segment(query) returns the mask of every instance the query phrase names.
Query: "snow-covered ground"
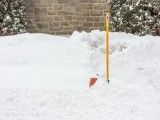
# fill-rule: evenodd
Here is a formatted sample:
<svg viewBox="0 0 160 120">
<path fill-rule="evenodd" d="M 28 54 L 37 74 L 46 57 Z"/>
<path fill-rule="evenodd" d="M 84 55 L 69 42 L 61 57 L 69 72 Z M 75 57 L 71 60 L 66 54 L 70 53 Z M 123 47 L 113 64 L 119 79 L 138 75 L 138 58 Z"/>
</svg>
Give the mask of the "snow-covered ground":
<svg viewBox="0 0 160 120">
<path fill-rule="evenodd" d="M 107 83 L 105 79 L 105 32 L 93 31 L 91 33 L 81 32 L 83 33 L 74 32 L 71 37 L 61 37 L 43 34 L 26 34 L 4 37 L 0 37 L 0 120 L 92 120 L 160 120 L 160 49 L 160 37 L 147 36 L 141 37 L 124 33 L 110 33 L 110 84 Z M 89 81 L 90 77 L 94 77 L 96 74 L 100 74 L 98 80 L 93 87 L 89 88 Z"/>
</svg>

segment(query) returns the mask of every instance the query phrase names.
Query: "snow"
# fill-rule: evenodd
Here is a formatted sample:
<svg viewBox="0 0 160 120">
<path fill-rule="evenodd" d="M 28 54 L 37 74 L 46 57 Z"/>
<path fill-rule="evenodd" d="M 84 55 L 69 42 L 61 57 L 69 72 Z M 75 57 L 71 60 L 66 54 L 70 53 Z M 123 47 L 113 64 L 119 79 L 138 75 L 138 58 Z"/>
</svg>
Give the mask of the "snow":
<svg viewBox="0 0 160 120">
<path fill-rule="evenodd" d="M 39 88 L 74 88 L 72 87 L 79 88 L 88 87 L 89 74 L 89 68 L 85 68 L 85 64 L 87 60 L 88 54 L 86 51 L 86 45 L 77 40 L 72 40 L 68 38 L 39 34 L 22 34 L 24 35 L 5 37 L 1 38 L 0 43 L 0 66 L 1 64 L 0 71 L 0 82 L 1 82 L 0 86 L 3 87 L 8 86 L 6 87 Z M 70 82 L 67 81 L 69 78 Z"/>
<path fill-rule="evenodd" d="M 138 6 L 141 0 L 138 0 L 136 4 Z"/>
<path fill-rule="evenodd" d="M 143 120 L 160 120 L 159 110 L 160 112 L 160 77 L 159 73 L 160 69 L 160 46 L 159 48 L 160 41 L 160 37 L 148 36 L 140 37 L 135 35 L 123 33 L 110 33 L 110 84 L 107 83 L 105 79 L 105 32 L 93 31 L 91 33 L 81 32 L 75 32 L 69 37 L 62 37 L 44 34 L 30 34 L 28 33 L 19 35 L 4 37 L 0 37 L 0 115 L 0 119 L 5 120 L 87 120 Z M 94 77 L 98 72 L 99 75 L 98 80 L 95 85 L 89 88 L 89 81 L 90 77 Z"/>
<path fill-rule="evenodd" d="M 132 11 L 133 10 L 133 6 L 131 4 L 129 7 L 129 11 Z"/>
</svg>

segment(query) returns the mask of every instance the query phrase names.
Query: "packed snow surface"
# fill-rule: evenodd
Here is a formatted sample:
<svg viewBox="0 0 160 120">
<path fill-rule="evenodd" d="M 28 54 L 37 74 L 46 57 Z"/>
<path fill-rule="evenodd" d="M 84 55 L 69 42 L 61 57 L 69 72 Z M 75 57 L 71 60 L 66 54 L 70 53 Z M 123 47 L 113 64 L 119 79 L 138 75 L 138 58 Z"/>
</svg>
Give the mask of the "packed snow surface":
<svg viewBox="0 0 160 120">
<path fill-rule="evenodd" d="M 106 55 L 105 40 L 105 32 L 93 31 L 91 33 L 81 32 L 75 32 L 69 37 L 62 37 L 44 34 L 30 34 L 28 33 L 14 36 L 0 37 L 0 120 L 160 120 L 160 49 L 160 37 L 147 36 L 141 37 L 130 34 L 122 33 L 110 33 L 110 83 L 108 84 L 105 78 L 106 69 L 105 60 Z M 95 85 L 89 88 L 89 82 L 91 77 L 99 77 Z M 100 76 L 96 76 L 97 73 Z"/>
</svg>

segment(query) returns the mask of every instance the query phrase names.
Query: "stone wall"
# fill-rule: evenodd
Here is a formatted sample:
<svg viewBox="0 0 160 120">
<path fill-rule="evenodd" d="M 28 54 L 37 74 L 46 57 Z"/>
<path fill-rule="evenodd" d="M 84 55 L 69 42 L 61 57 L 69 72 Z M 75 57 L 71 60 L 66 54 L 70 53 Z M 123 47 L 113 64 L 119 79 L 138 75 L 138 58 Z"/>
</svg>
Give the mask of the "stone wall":
<svg viewBox="0 0 160 120">
<path fill-rule="evenodd" d="M 105 19 L 106 11 L 108 11 L 107 6 L 107 0 L 26 0 L 27 10 L 27 15 L 28 13 L 27 20 L 28 24 L 27 29 L 28 32 L 39 32 L 51 34 L 60 35 L 67 35 L 72 34 L 73 31 L 85 31 L 89 32 L 89 31 L 98 29 L 101 30 L 105 30 Z"/>
</svg>

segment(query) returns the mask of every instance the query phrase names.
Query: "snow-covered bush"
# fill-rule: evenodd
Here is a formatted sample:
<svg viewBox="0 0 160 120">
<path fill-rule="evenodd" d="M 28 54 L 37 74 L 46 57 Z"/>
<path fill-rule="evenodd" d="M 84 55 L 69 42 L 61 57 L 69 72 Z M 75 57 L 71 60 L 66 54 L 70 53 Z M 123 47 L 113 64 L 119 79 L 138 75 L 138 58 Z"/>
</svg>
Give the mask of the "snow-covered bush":
<svg viewBox="0 0 160 120">
<path fill-rule="evenodd" d="M 110 5 L 111 3 L 111 26 L 112 31 L 120 32 L 119 31 L 135 34 L 140 35 L 152 34 L 150 35 L 160 35 L 160 4 L 158 1 L 154 0 L 155 1 L 151 0 L 111 0 Z"/>
<path fill-rule="evenodd" d="M 9 35 L 23 33 L 25 32 L 26 21 L 25 17 L 26 19 L 26 14 L 25 5 L 23 0 L 0 0 L 0 35 Z"/>
</svg>

